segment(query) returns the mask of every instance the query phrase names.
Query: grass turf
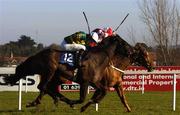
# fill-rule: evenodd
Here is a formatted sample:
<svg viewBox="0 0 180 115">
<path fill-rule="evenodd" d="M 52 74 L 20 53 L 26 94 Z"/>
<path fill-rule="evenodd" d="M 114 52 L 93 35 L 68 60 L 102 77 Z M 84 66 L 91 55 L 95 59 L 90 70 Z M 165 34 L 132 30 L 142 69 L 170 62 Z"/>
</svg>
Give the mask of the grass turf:
<svg viewBox="0 0 180 115">
<path fill-rule="evenodd" d="M 119 98 L 115 92 L 108 92 L 104 99 L 99 104 L 99 109 L 97 113 L 95 110 L 95 105 L 91 106 L 83 113 L 81 114 L 86 115 L 90 114 L 93 115 L 115 115 L 119 114 L 128 115 L 180 115 L 180 92 L 177 92 L 176 105 L 176 112 L 172 111 L 172 92 L 146 92 L 142 96 L 141 92 L 126 92 L 126 97 L 129 104 L 133 112 L 127 113 L 125 109 L 119 99 Z M 0 92 L 0 115 L 17 115 L 15 114 L 30 115 L 32 114 L 37 115 L 57 115 L 68 115 L 72 114 L 75 115 L 79 115 L 80 113 L 80 107 L 85 104 L 92 95 L 92 91 L 87 97 L 85 103 L 76 106 L 77 109 L 72 109 L 66 104 L 62 102 L 59 102 L 59 106 L 57 107 L 54 105 L 52 99 L 48 96 L 46 95 L 43 99 L 41 104 L 37 107 L 27 108 L 25 107 L 28 102 L 30 102 L 35 99 L 38 94 L 34 92 L 22 93 L 22 111 L 18 111 L 18 92 Z M 79 97 L 79 93 L 77 92 L 63 92 L 63 94 L 71 99 L 78 99 Z"/>
</svg>

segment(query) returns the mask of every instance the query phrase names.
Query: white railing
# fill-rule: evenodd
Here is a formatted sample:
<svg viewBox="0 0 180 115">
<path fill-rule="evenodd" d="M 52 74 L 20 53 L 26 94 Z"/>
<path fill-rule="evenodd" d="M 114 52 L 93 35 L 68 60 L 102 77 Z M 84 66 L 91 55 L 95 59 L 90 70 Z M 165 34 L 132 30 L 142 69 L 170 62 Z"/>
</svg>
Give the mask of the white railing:
<svg viewBox="0 0 180 115">
<path fill-rule="evenodd" d="M 180 74 L 180 70 L 178 71 L 173 71 L 175 70 L 169 71 L 163 71 L 165 70 L 159 71 L 157 70 L 152 72 L 148 72 L 140 71 L 141 72 L 135 71 L 125 71 L 126 76 L 128 74 L 139 74 L 143 75 L 142 78 L 142 94 L 144 94 L 144 75 L 151 74 L 173 74 L 173 102 L 172 100 L 173 104 L 173 111 L 175 111 L 176 107 L 176 82 L 177 84 L 176 80 L 177 76 L 176 78 L 177 74 Z"/>
<path fill-rule="evenodd" d="M 177 70 L 167 71 L 162 70 L 160 71 L 156 70 L 152 72 L 142 71 L 125 71 L 125 73 L 126 75 L 131 74 L 138 74 L 143 75 L 142 78 L 142 94 L 144 94 L 144 75 L 151 74 L 172 74 L 174 75 L 173 80 L 173 102 L 172 100 L 173 106 L 173 111 L 175 111 L 176 107 L 176 75 L 179 74 L 180 74 L 180 70 L 175 71 Z M 0 74 L 14 74 L 15 72 L 15 68 L 13 67 L 0 67 Z M 19 91 L 19 95 L 18 99 L 19 99 L 18 109 L 21 110 L 22 108 L 21 101 L 22 103 L 21 99 L 22 99 L 21 95 L 22 87 L 22 78 L 19 82 L 19 86 L 18 91 Z M 96 111 L 98 111 L 98 104 L 96 104 Z M 26 93 L 27 91 L 27 81 L 26 83 Z"/>
<path fill-rule="evenodd" d="M 0 74 L 14 74 L 15 72 L 15 67 L 0 67 Z"/>
</svg>

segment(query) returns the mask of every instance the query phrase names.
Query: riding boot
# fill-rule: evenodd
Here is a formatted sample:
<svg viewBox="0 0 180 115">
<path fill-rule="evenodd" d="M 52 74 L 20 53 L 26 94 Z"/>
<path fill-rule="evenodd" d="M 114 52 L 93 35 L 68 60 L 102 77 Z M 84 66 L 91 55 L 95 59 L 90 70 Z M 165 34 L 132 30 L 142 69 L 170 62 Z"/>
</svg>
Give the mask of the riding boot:
<svg viewBox="0 0 180 115">
<path fill-rule="evenodd" d="M 81 66 L 81 63 L 82 55 L 84 52 L 84 50 L 81 50 L 77 51 L 76 55 L 77 53 L 76 58 L 76 66 L 77 68 Z"/>
<path fill-rule="evenodd" d="M 74 76 L 73 81 L 76 81 L 78 69 L 81 65 L 82 54 L 84 53 L 84 50 L 80 50 L 76 52 L 76 54 L 75 58 L 76 56 L 75 61 L 75 65 Z"/>
</svg>

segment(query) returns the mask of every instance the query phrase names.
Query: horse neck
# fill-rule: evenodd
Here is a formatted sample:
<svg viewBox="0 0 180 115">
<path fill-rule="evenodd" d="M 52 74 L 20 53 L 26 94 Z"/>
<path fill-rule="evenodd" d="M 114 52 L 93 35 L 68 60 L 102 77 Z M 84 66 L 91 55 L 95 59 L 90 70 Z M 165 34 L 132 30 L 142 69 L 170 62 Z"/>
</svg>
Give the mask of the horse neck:
<svg viewBox="0 0 180 115">
<path fill-rule="evenodd" d="M 115 57 L 111 60 L 113 66 L 116 66 L 114 67 L 121 69 L 119 70 L 123 70 L 128 69 L 126 68 L 132 64 L 130 57 L 118 56 L 117 56 Z"/>
<path fill-rule="evenodd" d="M 106 52 L 107 57 L 110 59 L 112 59 L 113 58 L 115 54 L 115 50 L 117 45 L 117 42 L 113 43 L 109 45 L 108 45 L 104 48 L 102 50 L 105 54 Z"/>
<path fill-rule="evenodd" d="M 121 53 L 122 51 L 121 55 L 128 57 L 131 61 L 131 63 L 132 65 L 133 57 L 132 55 L 135 53 L 135 48 L 128 43 L 123 39 L 120 37 L 120 42 L 122 47 L 121 48 Z"/>
<path fill-rule="evenodd" d="M 117 43 L 111 43 L 113 44 L 108 43 L 110 44 L 108 45 L 103 46 L 103 45 L 88 51 L 87 52 L 83 57 L 81 63 L 83 65 L 88 65 L 93 66 L 91 65 L 95 66 L 93 68 L 96 66 L 97 67 L 104 68 L 108 66 L 110 61 L 115 54 L 115 51 Z"/>
</svg>

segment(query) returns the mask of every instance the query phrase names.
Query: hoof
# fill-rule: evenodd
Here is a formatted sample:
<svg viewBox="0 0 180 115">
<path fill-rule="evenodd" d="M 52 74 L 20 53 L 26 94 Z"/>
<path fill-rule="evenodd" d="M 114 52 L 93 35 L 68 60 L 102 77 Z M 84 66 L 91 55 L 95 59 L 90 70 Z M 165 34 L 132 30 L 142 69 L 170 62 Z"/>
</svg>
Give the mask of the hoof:
<svg viewBox="0 0 180 115">
<path fill-rule="evenodd" d="M 77 109 L 74 105 L 70 105 L 71 108 L 73 109 Z"/>
<path fill-rule="evenodd" d="M 85 107 L 81 107 L 80 113 L 81 112 L 83 112 L 87 109 Z"/>
<path fill-rule="evenodd" d="M 131 112 L 131 109 L 127 109 L 127 112 Z"/>
<path fill-rule="evenodd" d="M 57 108 L 58 106 L 58 100 L 54 100 L 54 103 Z"/>
<path fill-rule="evenodd" d="M 28 107 L 32 107 L 36 106 L 33 102 L 32 103 L 28 103 L 26 106 L 28 109 Z"/>
<path fill-rule="evenodd" d="M 27 109 L 29 107 L 34 107 L 40 104 L 40 102 L 32 101 L 34 102 L 30 102 L 26 105 Z"/>
<path fill-rule="evenodd" d="M 58 107 L 58 102 L 54 102 L 55 106 Z"/>
<path fill-rule="evenodd" d="M 126 111 L 129 112 L 131 112 L 131 110 Z"/>
</svg>

